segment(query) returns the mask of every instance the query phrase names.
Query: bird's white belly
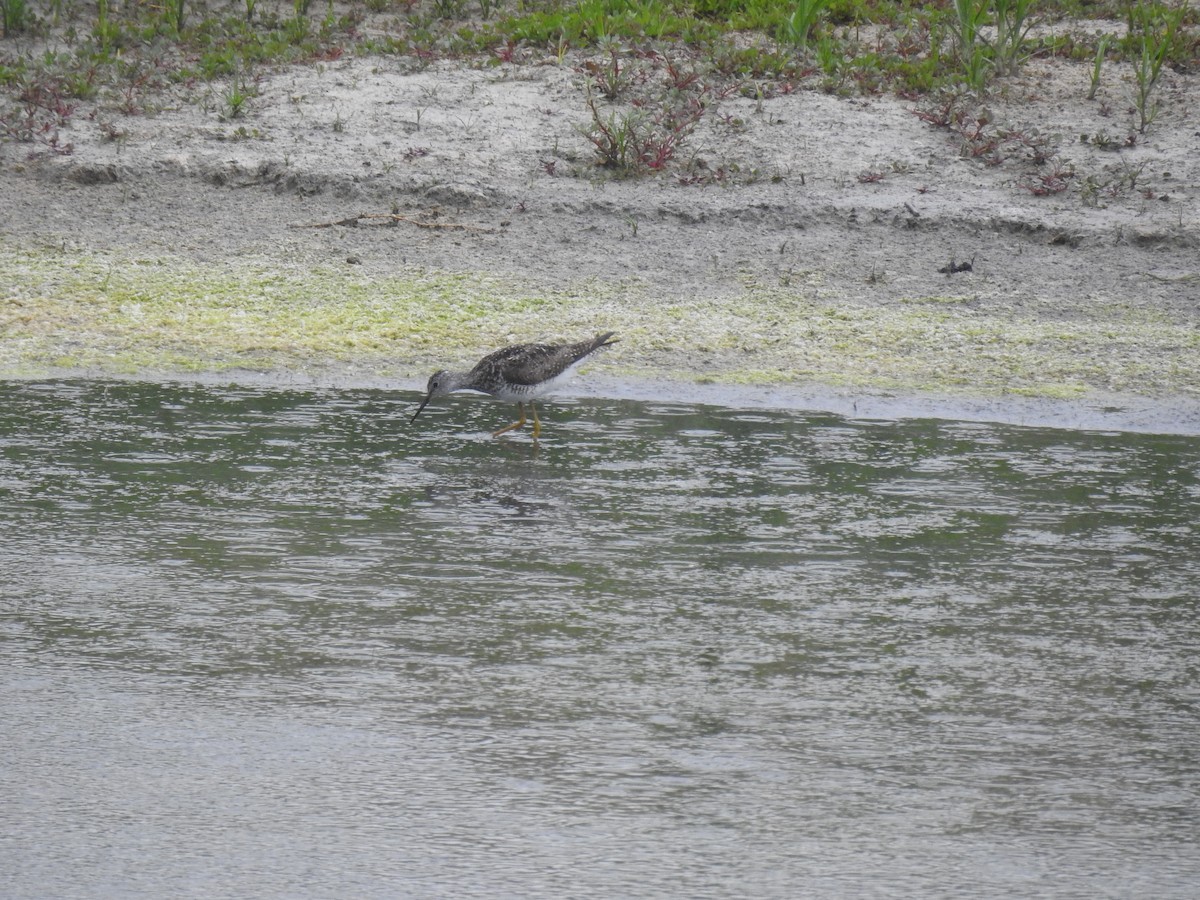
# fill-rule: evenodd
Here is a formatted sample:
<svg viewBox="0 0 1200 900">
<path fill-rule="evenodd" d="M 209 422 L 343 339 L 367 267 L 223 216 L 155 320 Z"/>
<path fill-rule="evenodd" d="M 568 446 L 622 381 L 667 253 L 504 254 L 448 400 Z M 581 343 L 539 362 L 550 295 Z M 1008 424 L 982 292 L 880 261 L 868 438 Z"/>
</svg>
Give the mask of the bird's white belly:
<svg viewBox="0 0 1200 900">
<path fill-rule="evenodd" d="M 534 385 L 517 385 L 507 384 L 493 393 L 493 397 L 506 402 L 518 402 L 534 400 L 554 391 L 561 386 L 573 376 L 579 363 L 575 363 L 555 377 Z"/>
</svg>

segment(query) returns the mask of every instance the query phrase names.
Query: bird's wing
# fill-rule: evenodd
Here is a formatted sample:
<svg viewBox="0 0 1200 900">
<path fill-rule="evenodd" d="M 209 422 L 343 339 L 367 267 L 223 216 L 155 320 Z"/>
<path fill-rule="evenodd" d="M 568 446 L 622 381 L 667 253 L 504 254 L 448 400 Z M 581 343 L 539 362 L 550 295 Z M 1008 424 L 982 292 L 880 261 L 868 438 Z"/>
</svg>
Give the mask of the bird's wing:
<svg viewBox="0 0 1200 900">
<path fill-rule="evenodd" d="M 485 357 L 475 367 L 475 372 L 484 372 L 499 375 L 506 383 L 520 385 L 535 385 L 555 377 L 609 343 L 613 333 L 609 332 L 588 340 L 570 344 L 527 343 L 502 348 Z"/>
<path fill-rule="evenodd" d="M 564 348 L 559 345 L 532 343 L 504 347 L 487 356 L 477 364 L 476 371 L 482 370 L 497 375 L 509 384 L 526 385 L 536 384 L 545 379 L 539 373 L 544 371 L 550 364 L 553 357 Z"/>
</svg>

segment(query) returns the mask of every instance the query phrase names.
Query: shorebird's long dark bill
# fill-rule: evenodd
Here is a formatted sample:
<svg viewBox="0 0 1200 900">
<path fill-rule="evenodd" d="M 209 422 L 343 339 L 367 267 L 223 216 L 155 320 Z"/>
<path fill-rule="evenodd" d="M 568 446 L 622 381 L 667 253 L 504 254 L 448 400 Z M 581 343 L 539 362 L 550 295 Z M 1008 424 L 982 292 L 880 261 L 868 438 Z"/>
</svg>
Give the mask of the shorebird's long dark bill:
<svg viewBox="0 0 1200 900">
<path fill-rule="evenodd" d="M 410 425 L 418 417 L 420 413 L 426 406 L 432 398 L 432 395 L 429 395 L 421 402 L 417 410 L 411 418 L 410 421 Z"/>
</svg>

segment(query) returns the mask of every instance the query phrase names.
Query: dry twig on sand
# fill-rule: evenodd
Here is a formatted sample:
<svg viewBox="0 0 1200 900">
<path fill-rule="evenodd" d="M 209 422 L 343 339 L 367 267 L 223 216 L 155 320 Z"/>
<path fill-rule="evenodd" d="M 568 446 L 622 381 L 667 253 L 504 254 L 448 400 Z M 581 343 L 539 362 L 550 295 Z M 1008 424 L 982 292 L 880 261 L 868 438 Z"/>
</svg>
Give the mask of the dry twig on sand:
<svg viewBox="0 0 1200 900">
<path fill-rule="evenodd" d="M 287 227 L 294 228 L 326 228 L 338 226 L 351 227 L 357 227 L 363 220 L 383 220 L 383 224 L 393 225 L 403 222 L 414 225 L 421 228 L 451 230 L 470 231 L 488 233 L 493 232 L 492 228 L 455 223 L 447 223 L 426 221 L 392 213 L 360 213 L 353 216 L 334 221 L 314 223 L 292 224 Z"/>
</svg>

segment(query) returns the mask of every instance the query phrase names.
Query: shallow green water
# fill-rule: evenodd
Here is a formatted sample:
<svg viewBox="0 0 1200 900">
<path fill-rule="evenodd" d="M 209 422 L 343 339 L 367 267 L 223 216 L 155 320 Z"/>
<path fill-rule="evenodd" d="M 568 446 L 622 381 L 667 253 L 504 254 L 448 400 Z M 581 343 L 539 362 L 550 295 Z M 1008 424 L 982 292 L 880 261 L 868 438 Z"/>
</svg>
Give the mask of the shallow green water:
<svg viewBox="0 0 1200 900">
<path fill-rule="evenodd" d="M 546 406 L 543 441 L 490 439 L 509 409 L 459 396 L 407 424 L 417 398 L 408 392 L 282 390 L 111 382 L 0 383 L 0 864 L 7 896 L 190 897 L 305 896 L 1194 896 L 1200 865 L 1200 440 L 931 421 L 861 422 L 825 415 L 586 400 Z"/>
</svg>

